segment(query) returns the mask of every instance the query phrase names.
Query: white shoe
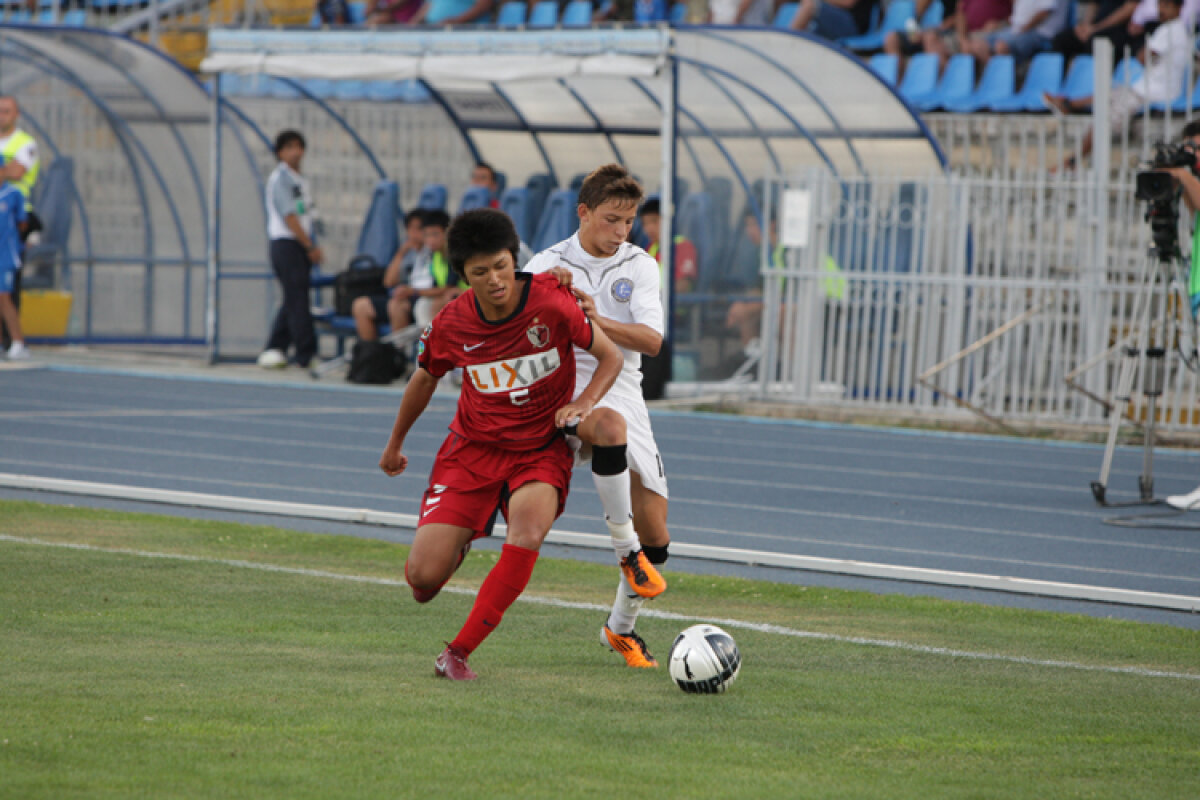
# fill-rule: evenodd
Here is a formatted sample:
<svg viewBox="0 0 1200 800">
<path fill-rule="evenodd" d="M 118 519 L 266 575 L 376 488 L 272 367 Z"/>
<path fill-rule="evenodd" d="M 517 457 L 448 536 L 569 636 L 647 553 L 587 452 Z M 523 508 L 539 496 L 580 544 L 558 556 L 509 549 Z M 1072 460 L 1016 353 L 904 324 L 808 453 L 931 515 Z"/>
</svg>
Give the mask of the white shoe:
<svg viewBox="0 0 1200 800">
<path fill-rule="evenodd" d="M 25 345 L 23 341 L 13 341 L 7 352 L 7 358 L 10 360 L 25 360 L 30 358 L 30 351 Z"/>
<path fill-rule="evenodd" d="M 1166 498 L 1167 504 L 1177 509 L 1186 511 L 1200 508 L 1200 487 L 1187 494 L 1181 495 L 1173 495 Z"/>
<path fill-rule="evenodd" d="M 277 349 L 269 349 L 260 354 L 257 360 L 257 366 L 268 369 L 277 369 L 286 367 L 288 363 L 286 354 Z"/>
</svg>

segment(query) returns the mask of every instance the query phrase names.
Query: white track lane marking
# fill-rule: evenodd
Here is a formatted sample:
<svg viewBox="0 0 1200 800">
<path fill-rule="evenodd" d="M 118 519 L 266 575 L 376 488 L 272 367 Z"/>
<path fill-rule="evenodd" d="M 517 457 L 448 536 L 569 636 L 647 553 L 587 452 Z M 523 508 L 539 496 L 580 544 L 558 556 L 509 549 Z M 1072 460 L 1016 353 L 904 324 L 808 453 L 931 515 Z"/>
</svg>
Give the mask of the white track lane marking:
<svg viewBox="0 0 1200 800">
<path fill-rule="evenodd" d="M 883 648 L 952 658 L 1011 663 L 1020 665 L 1150 677 L 1200 681 L 1200 673 L 1184 673 L 1135 667 L 1085 664 L 1067 661 L 968 651 L 910 643 L 902 641 L 849 636 L 801 630 L 778 625 L 725 618 L 700 617 L 644 608 L 642 616 L 688 623 L 707 622 L 725 627 L 791 637 Z M 49 547 L 143 558 L 173 560 L 225 566 L 300 576 L 395 587 L 407 587 L 404 581 L 370 576 L 354 575 L 241 560 L 157 552 L 123 548 L 109 548 L 80 543 L 57 542 L 0 534 L 0 541 L 33 546 Z M 523 595 L 518 599 L 525 603 L 592 612 L 608 612 L 609 606 L 540 596 Z M 476 591 L 447 585 L 441 591 L 474 597 Z"/>
</svg>

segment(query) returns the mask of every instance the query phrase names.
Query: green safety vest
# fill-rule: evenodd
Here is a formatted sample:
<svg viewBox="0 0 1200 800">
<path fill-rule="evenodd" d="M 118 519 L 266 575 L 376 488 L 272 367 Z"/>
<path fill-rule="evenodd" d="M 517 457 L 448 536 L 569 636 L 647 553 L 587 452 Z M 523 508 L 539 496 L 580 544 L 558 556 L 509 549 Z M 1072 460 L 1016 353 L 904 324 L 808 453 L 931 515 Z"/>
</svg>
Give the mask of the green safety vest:
<svg viewBox="0 0 1200 800">
<path fill-rule="evenodd" d="M 29 143 L 35 141 L 31 135 L 18 128 L 11 137 L 0 153 L 3 157 L 5 163 L 10 162 L 18 151 Z M 38 159 L 15 184 L 24 194 L 27 208 L 32 208 L 31 197 L 33 188 L 37 181 L 40 167 L 40 159 Z"/>
<path fill-rule="evenodd" d="M 450 285 L 450 267 L 444 255 L 440 252 L 433 253 L 431 268 L 435 283 L 436 288 L 444 288 Z M 468 284 L 459 279 L 457 286 L 464 289 L 469 288 Z"/>
</svg>

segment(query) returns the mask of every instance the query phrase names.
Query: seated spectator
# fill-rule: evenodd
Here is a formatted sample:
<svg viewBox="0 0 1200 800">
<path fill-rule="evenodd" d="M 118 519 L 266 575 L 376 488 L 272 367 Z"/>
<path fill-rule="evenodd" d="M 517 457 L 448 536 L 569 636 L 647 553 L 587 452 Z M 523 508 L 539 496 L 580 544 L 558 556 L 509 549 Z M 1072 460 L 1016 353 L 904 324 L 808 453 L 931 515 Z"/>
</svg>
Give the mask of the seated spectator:
<svg viewBox="0 0 1200 800">
<path fill-rule="evenodd" d="M 599 4 L 593 16 L 593 22 L 597 23 L 606 22 L 633 22 L 634 0 L 607 0 Z"/>
<path fill-rule="evenodd" d="M 457 25 L 485 21 L 493 6 L 493 0 L 426 0 L 411 20 L 411 24 L 446 25 Z"/>
<path fill-rule="evenodd" d="M 441 210 L 426 211 L 423 217 L 423 247 L 413 267 L 409 285 L 416 299 L 412 311 L 415 322 L 423 327 L 428 326 L 436 314 L 447 304 L 468 288 L 467 284 L 456 277 L 449 264 L 446 247 L 446 233 L 450 223 L 449 215 Z"/>
<path fill-rule="evenodd" d="M 1081 1 L 1079 7 L 1079 20 L 1074 27 L 1066 28 L 1056 35 L 1052 42 L 1052 49 L 1069 57 L 1092 52 L 1092 42 L 1097 36 L 1112 41 L 1117 60 L 1131 43 L 1132 36 L 1129 31 L 1129 23 L 1138 5 L 1138 0 L 1091 0 L 1087 2 Z"/>
<path fill-rule="evenodd" d="M 473 167 L 469 185 L 486 187 L 489 191 L 490 198 L 489 207 L 499 209 L 499 186 L 495 170 L 489 163 L 481 161 Z"/>
<path fill-rule="evenodd" d="M 675 291 L 682 293 L 691 291 L 698 273 L 698 260 L 695 246 L 682 235 L 674 235 L 674 259 Z M 659 198 L 652 196 L 646 200 L 639 212 L 643 230 L 648 240 L 647 253 L 659 262 L 661 271 L 662 256 L 660 251 L 659 240 L 661 233 L 661 207 Z"/>
<path fill-rule="evenodd" d="M 993 55 L 1011 54 L 1018 63 L 1030 60 L 1035 54 L 1049 49 L 1053 38 L 1064 27 L 1071 0 L 1014 0 L 1012 13 L 1007 26 L 990 32 L 982 32 L 971 37 L 966 51 L 975 56 L 981 66 Z"/>
<path fill-rule="evenodd" d="M 1182 6 L 1179 0 L 1158 0 L 1160 24 L 1148 38 L 1146 44 L 1137 57 L 1146 67 L 1141 77 L 1128 86 L 1114 86 L 1110 96 L 1110 121 L 1113 132 L 1119 134 L 1127 123 L 1148 103 L 1172 101 L 1181 92 L 1192 55 L 1192 45 L 1190 33 L 1180 16 Z M 1092 96 L 1071 101 L 1064 97 L 1044 94 L 1043 101 L 1059 114 L 1085 110 L 1092 105 Z M 1094 131 L 1089 128 L 1081 144 L 1081 155 L 1086 156 L 1092 151 Z M 1075 167 L 1074 157 L 1069 157 L 1062 165 L 1062 170 Z"/>
<path fill-rule="evenodd" d="M 789 28 L 795 30 L 808 31 L 827 39 L 836 40 L 865 33 L 869 30 L 873 9 L 879 5 L 879 0 L 800 0 L 800 4 Z"/>
<path fill-rule="evenodd" d="M 945 18 L 940 25 L 913 33 L 889 32 L 884 41 L 884 51 L 899 56 L 909 56 L 921 51 L 937 54 L 943 68 L 952 55 L 962 52 L 973 34 L 985 34 L 998 30 L 1004 26 L 1012 13 L 1012 0 L 947 0 Z M 918 16 L 924 13 L 922 6 L 918 4 Z"/>
<path fill-rule="evenodd" d="M 745 299 L 732 302 L 727 311 L 725 327 L 737 331 L 740 343 L 747 356 L 757 352 L 764 303 L 761 299 Z M 756 274 L 760 273 L 762 238 L 762 231 L 755 214 L 747 213 L 744 219 L 744 235 L 736 250 L 735 258 L 745 262 L 734 266 L 740 272 Z M 773 268 L 781 269 L 784 265 L 783 246 L 777 243 L 778 238 L 776 221 L 772 219 L 769 225 L 769 241 L 773 247 L 771 261 Z M 754 295 L 762 295 L 761 282 L 747 293 Z"/>
<path fill-rule="evenodd" d="M 393 25 L 410 24 L 423 5 L 424 0 L 371 0 L 366 12 L 367 22 L 374 25 Z"/>
<path fill-rule="evenodd" d="M 775 5 L 774 0 L 710 0 L 708 23 L 713 24 L 769 26 L 771 23 Z"/>
<path fill-rule="evenodd" d="M 372 341 L 379 337 L 379 320 L 387 319 L 393 332 L 412 324 L 412 307 L 414 303 L 415 290 L 409 285 L 412 271 L 424 245 L 424 219 L 426 212 L 421 209 L 414 209 L 405 215 L 406 238 L 386 268 L 383 280 L 386 293 L 359 297 L 354 300 L 351 309 L 358 338 L 363 341 Z"/>
<path fill-rule="evenodd" d="M 349 24 L 350 19 L 349 9 L 346 0 L 318 0 L 316 9 L 323 25 L 330 26 Z"/>
</svg>

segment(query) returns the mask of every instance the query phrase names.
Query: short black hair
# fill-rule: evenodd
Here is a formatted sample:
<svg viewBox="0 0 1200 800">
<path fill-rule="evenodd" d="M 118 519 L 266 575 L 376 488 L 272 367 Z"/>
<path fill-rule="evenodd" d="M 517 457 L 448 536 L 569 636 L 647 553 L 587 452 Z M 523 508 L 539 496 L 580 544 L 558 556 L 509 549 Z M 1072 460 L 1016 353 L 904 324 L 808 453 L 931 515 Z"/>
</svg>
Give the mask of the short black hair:
<svg viewBox="0 0 1200 800">
<path fill-rule="evenodd" d="M 420 220 L 424 225 L 424 216 L 426 212 L 426 209 L 420 208 L 415 208 L 407 212 L 404 216 L 404 223 L 405 228 L 415 220 Z"/>
<path fill-rule="evenodd" d="M 485 161 L 478 161 L 475 166 L 475 169 L 481 168 L 488 169 L 493 181 L 497 181 L 497 175 L 496 171 L 492 165 Z"/>
<path fill-rule="evenodd" d="M 286 129 L 277 134 L 274 144 L 274 152 L 276 157 L 284 147 L 294 142 L 298 142 L 302 149 L 307 149 L 305 140 L 302 134 L 293 129 Z"/>
<path fill-rule="evenodd" d="M 649 214 L 657 215 L 661 216 L 661 208 L 660 199 L 656 194 L 646 199 L 639 211 L 639 215 L 643 216 Z"/>
<path fill-rule="evenodd" d="M 1182 130 L 1180 136 L 1187 139 L 1200 136 L 1200 119 L 1189 122 Z"/>
<path fill-rule="evenodd" d="M 504 212 L 489 208 L 480 208 L 466 211 L 458 215 L 450 226 L 447 236 L 447 249 L 450 265 L 460 278 L 465 278 L 464 270 L 467 260 L 480 255 L 488 255 L 507 250 L 512 254 L 515 266 L 520 246 L 520 240 L 512 220 Z"/>
<path fill-rule="evenodd" d="M 422 218 L 422 223 L 424 227 L 440 227 L 444 229 L 448 228 L 451 222 L 450 217 L 443 209 L 425 209 Z"/>
</svg>

